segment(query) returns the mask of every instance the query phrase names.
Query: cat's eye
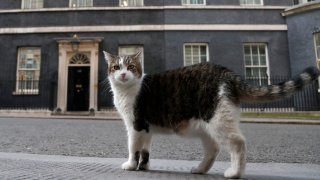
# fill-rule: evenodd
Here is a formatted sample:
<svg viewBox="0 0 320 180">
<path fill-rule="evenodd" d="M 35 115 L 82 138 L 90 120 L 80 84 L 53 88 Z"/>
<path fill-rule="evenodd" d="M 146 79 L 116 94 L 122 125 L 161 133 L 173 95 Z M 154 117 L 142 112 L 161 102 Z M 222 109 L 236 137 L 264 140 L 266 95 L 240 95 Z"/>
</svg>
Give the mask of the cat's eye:
<svg viewBox="0 0 320 180">
<path fill-rule="evenodd" d="M 113 70 L 120 70 L 120 66 L 118 65 L 114 65 L 113 68 Z"/>
<path fill-rule="evenodd" d="M 126 68 L 129 70 L 131 70 L 135 69 L 135 66 L 134 65 L 130 65 Z"/>
</svg>

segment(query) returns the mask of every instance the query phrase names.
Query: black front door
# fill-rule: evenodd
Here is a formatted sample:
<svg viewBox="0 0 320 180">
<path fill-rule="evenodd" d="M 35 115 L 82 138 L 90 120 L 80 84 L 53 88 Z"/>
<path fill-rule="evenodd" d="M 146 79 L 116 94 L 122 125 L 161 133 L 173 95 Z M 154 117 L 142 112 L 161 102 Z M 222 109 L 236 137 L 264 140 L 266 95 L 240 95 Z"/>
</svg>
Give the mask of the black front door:
<svg viewBox="0 0 320 180">
<path fill-rule="evenodd" d="M 89 86 L 90 78 L 89 80 L 90 74 L 90 67 L 69 67 L 68 72 L 68 86 L 67 111 L 88 111 L 89 107 Z"/>
</svg>

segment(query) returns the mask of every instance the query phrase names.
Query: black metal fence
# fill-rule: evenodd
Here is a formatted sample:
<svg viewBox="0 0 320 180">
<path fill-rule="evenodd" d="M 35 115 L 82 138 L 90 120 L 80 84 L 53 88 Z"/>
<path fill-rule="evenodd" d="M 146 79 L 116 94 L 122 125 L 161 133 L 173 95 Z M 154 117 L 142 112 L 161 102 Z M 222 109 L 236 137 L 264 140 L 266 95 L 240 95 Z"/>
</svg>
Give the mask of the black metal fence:
<svg viewBox="0 0 320 180">
<path fill-rule="evenodd" d="M 288 98 L 272 102 L 264 103 L 242 103 L 241 106 L 243 111 L 245 112 L 249 112 L 254 111 L 252 112 L 261 111 L 280 112 L 303 111 L 319 111 L 320 109 L 320 93 L 318 92 L 319 86 L 318 81 L 315 81 L 305 87 L 300 91 L 296 92 L 293 96 Z M 286 77 L 282 77 L 276 76 L 277 77 L 272 77 L 268 78 L 271 83 L 271 84 L 275 84 L 289 80 L 290 78 Z M 258 86 L 259 85 L 259 81 L 254 79 L 247 82 L 251 83 L 250 84 Z"/>
<path fill-rule="evenodd" d="M 57 98 L 57 86 L 56 82 L 46 80 L 34 81 L 0 80 L 0 109 L 38 109 L 53 110 L 56 104 Z M 243 111 L 278 111 L 282 112 L 291 111 L 320 111 L 320 93 L 318 92 L 319 86 L 318 82 L 314 80 L 314 82 L 306 87 L 301 91 L 295 93 L 292 97 L 285 99 L 273 102 L 265 103 L 242 103 L 241 106 Z M 99 109 L 101 109 L 112 106 L 110 99 L 112 99 L 110 93 L 107 93 L 105 87 L 99 86 Z M 284 81 L 290 79 L 285 77 L 273 77 L 268 79 L 272 84 L 276 84 Z M 250 80 L 249 82 L 252 84 L 259 85 L 258 82 L 260 81 Z"/>
</svg>

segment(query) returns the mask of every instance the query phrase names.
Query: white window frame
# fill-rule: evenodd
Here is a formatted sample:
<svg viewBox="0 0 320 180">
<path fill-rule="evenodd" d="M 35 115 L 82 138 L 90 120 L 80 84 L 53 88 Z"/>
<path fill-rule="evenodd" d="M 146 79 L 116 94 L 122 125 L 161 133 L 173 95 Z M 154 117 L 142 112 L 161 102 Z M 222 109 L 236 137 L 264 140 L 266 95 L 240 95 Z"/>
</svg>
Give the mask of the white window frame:
<svg viewBox="0 0 320 180">
<path fill-rule="evenodd" d="M 200 62 L 198 61 L 199 62 L 194 62 L 193 52 L 191 49 L 191 52 L 192 64 L 186 64 L 186 46 L 193 46 L 191 47 L 196 46 L 206 46 L 206 62 L 209 62 L 209 48 L 208 43 L 184 43 L 183 48 L 183 56 L 184 66 L 187 66 L 196 64 L 201 63 L 201 52 L 199 51 Z"/>
<path fill-rule="evenodd" d="M 16 78 L 16 88 L 14 93 L 12 94 L 17 95 L 34 95 L 39 94 L 39 82 L 40 78 L 41 62 L 41 48 L 39 47 L 21 47 L 19 48 L 18 49 L 17 61 Z M 40 58 L 38 66 L 36 69 L 28 68 L 20 68 L 20 62 L 21 52 L 28 49 L 33 50 L 38 50 L 40 51 L 39 58 Z M 26 80 L 22 80 L 20 75 L 19 71 L 38 71 L 39 75 L 38 79 Z M 23 83 L 25 87 L 26 85 L 27 87 L 27 82 L 25 81 L 31 81 L 31 87 L 34 87 L 32 88 L 20 88 Z M 24 81 L 26 82 L 23 82 Z"/>
<path fill-rule="evenodd" d="M 256 0 L 241 0 L 240 1 L 240 5 L 245 6 L 263 6 L 264 5 L 264 1 L 262 0 L 260 0 L 260 2 L 261 3 L 257 4 L 253 2 Z M 248 3 L 251 1 L 254 3 Z"/>
<path fill-rule="evenodd" d="M 144 6 L 144 0 L 119 0 L 119 6 L 122 7 L 136 7 L 139 6 L 137 7 Z M 128 1 L 134 1 L 132 2 L 133 4 L 134 5 L 129 5 Z M 141 5 L 137 5 L 137 1 L 141 1 Z"/>
<path fill-rule="evenodd" d="M 247 77 L 246 70 L 248 68 L 267 68 L 267 81 L 269 86 L 271 84 L 270 77 L 270 71 L 269 60 L 268 51 L 268 47 L 267 43 L 243 43 L 243 58 L 244 62 L 245 78 L 246 79 L 251 80 L 249 79 L 254 79 L 257 77 Z M 258 47 L 258 57 L 259 65 L 253 65 L 252 46 L 260 46 L 262 45 L 265 47 L 266 65 L 260 65 L 261 59 L 260 61 L 261 56 L 260 55 L 260 51 Z M 250 51 L 251 63 L 252 61 L 251 65 L 246 65 L 246 59 L 245 46 L 249 46 L 248 45 L 250 46 Z M 262 77 L 260 71 L 259 72 L 259 85 L 263 85 L 262 82 Z"/>
<path fill-rule="evenodd" d="M 133 55 L 139 52 L 140 50 L 141 54 L 141 60 L 140 58 L 142 67 L 143 71 L 144 69 L 144 47 L 141 45 L 120 45 L 118 48 L 118 55 Z M 128 53 L 122 53 L 122 49 L 126 49 L 126 48 L 130 48 L 135 49 L 134 51 L 136 52 Z"/>
<path fill-rule="evenodd" d="M 74 0 L 69 0 L 69 7 L 72 8 L 80 8 L 93 7 L 93 0 L 90 0 L 90 5 L 86 6 L 79 6 L 79 0 L 75 0 L 76 2 L 76 4 L 73 3 Z"/>
<path fill-rule="evenodd" d="M 44 4 L 44 0 L 22 0 L 21 7 L 21 9 L 39 9 L 43 8 Z M 36 7 L 33 7 L 34 3 Z"/>
<path fill-rule="evenodd" d="M 315 54 L 316 58 L 316 62 L 319 69 L 320 69 L 320 32 L 316 33 L 314 35 Z M 319 76 L 318 81 L 319 84 L 318 89 L 319 94 L 320 92 L 320 78 Z M 319 41 L 319 42 L 317 41 L 318 39 Z M 318 38 L 316 37 L 319 36 Z"/>
<path fill-rule="evenodd" d="M 192 5 L 190 6 L 195 5 L 193 6 L 202 5 L 206 5 L 206 0 L 203 0 L 203 2 L 201 5 L 200 3 L 194 4 L 191 3 L 192 0 L 181 0 L 181 4 L 184 5 Z"/>
</svg>

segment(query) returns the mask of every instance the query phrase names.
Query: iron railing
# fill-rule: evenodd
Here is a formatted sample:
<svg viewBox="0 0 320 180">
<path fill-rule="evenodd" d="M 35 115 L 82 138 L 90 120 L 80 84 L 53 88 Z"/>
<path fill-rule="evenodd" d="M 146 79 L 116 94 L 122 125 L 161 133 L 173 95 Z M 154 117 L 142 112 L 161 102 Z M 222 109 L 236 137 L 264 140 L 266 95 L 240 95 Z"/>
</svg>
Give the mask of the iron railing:
<svg viewBox="0 0 320 180">
<path fill-rule="evenodd" d="M 56 106 L 57 96 L 57 83 L 49 80 L 31 81 L 0 80 L 0 109 L 41 109 L 52 110 Z M 242 103 L 241 106 L 243 111 L 291 111 L 320 111 L 320 93 L 318 92 L 319 86 L 317 81 L 315 81 L 302 90 L 296 93 L 291 97 L 278 101 L 266 103 Z M 108 88 L 100 84 L 99 89 L 98 105 L 99 110 L 112 108 L 112 96 Z M 285 77 L 270 77 L 269 80 L 272 84 L 275 84 L 290 79 Z M 249 83 L 254 84 L 259 82 L 255 82 L 251 79 Z"/>
<path fill-rule="evenodd" d="M 52 110 L 53 108 L 54 97 L 55 89 L 55 83 L 49 81 L 43 80 L 0 80 L 0 109 L 45 109 Z"/>
</svg>

